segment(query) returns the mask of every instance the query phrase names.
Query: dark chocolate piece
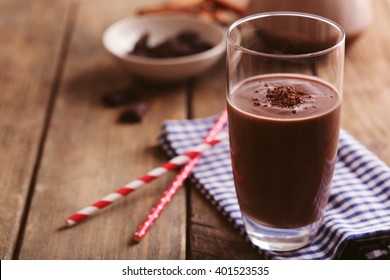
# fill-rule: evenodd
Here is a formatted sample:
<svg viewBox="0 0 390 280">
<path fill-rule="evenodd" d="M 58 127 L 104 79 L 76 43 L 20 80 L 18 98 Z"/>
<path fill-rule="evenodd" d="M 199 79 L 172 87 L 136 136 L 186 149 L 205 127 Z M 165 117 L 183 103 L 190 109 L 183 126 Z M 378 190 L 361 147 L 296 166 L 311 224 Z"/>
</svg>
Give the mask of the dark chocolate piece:
<svg viewBox="0 0 390 280">
<path fill-rule="evenodd" d="M 149 37 L 148 33 L 142 35 L 135 45 L 133 51 L 129 52 L 130 54 L 147 57 L 154 58 L 167 58 L 180 57 L 184 56 L 191 55 L 202 52 L 212 48 L 214 46 L 204 38 L 198 33 L 194 31 L 190 30 L 183 30 L 175 36 L 171 37 L 157 45 L 153 47 L 148 46 L 147 42 Z"/>
<path fill-rule="evenodd" d="M 135 45 L 133 51 L 133 53 L 140 52 L 142 53 L 147 47 L 147 43 L 149 38 L 149 34 L 147 33 L 146 33 L 142 35 Z"/>
<path fill-rule="evenodd" d="M 126 123 L 130 124 L 137 123 L 141 122 L 143 117 L 146 113 L 148 111 L 148 107 L 146 103 L 144 102 L 138 102 L 133 104 L 132 104 L 123 111 L 120 115 L 118 119 L 119 124 L 120 123 Z"/>
</svg>

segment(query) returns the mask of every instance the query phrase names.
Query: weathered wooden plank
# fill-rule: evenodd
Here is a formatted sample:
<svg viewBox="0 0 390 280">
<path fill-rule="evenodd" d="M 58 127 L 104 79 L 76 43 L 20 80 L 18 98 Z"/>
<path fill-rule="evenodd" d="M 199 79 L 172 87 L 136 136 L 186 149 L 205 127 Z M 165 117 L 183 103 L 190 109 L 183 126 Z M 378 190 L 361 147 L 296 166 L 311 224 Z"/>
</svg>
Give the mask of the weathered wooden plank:
<svg viewBox="0 0 390 280">
<path fill-rule="evenodd" d="M 139 190 L 104 210 L 94 217 L 70 229 L 61 229 L 65 217 L 97 200 L 162 163 L 166 158 L 156 149 L 156 140 L 163 119 L 179 119 L 185 116 L 185 94 L 183 86 L 172 88 L 149 87 L 137 84 L 129 75 L 120 69 L 102 47 L 101 36 L 105 28 L 111 23 L 133 13 L 137 1 L 118 1 L 100 0 L 80 2 L 69 49 L 69 53 L 54 110 L 38 176 L 24 240 L 20 255 L 20 259 L 181 259 L 185 257 L 185 237 L 186 217 L 185 192 L 180 191 L 142 242 L 134 245 L 131 241 L 131 236 L 170 182 L 173 176 L 167 176 Z M 116 120 L 121 110 L 104 108 L 101 104 L 101 97 L 108 91 L 122 87 L 129 88 L 149 105 L 149 111 L 140 124 L 130 125 L 117 124 Z"/>
<path fill-rule="evenodd" d="M 53 88 L 56 84 L 56 76 L 61 60 L 61 48 L 66 31 L 66 27 L 70 4 L 68 1 L 49 1 L 39 0 L 35 1 L 17 0 L 13 1 L 1 0 L 0 5 L 0 154 L 0 259 L 11 259 L 17 242 L 19 229 L 23 220 L 23 213 L 39 152 L 40 141 L 45 129 L 45 121 Z"/>
</svg>

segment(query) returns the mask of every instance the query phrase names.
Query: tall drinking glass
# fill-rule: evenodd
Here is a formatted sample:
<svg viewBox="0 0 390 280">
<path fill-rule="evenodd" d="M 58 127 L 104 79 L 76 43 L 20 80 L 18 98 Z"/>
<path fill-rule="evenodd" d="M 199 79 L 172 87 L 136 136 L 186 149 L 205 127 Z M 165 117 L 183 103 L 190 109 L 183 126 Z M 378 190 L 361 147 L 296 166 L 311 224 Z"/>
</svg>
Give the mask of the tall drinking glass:
<svg viewBox="0 0 390 280">
<path fill-rule="evenodd" d="M 293 250 L 304 246 L 312 241 L 320 225 L 328 199 L 335 165 L 340 125 L 340 109 L 342 101 L 345 33 L 339 25 L 327 19 L 309 14 L 290 12 L 274 12 L 253 15 L 240 19 L 229 27 L 227 37 L 227 102 L 232 165 L 236 191 L 246 230 L 253 243 L 265 249 L 280 251 Z"/>
</svg>

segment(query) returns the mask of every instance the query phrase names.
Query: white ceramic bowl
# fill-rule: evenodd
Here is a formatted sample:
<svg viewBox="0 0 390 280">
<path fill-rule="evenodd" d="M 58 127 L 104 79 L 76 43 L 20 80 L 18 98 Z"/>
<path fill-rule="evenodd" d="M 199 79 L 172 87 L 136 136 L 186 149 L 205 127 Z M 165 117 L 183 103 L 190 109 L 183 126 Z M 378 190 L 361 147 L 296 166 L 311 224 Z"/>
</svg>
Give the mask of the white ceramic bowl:
<svg viewBox="0 0 390 280">
<path fill-rule="evenodd" d="M 103 43 L 106 49 L 123 65 L 133 74 L 148 79 L 168 82 L 181 80 L 198 75 L 210 68 L 222 57 L 225 51 L 225 30 L 216 25 L 186 16 L 176 15 L 152 15 L 148 16 L 140 16 L 123 19 L 109 26 L 103 35 Z M 181 30 L 192 30 L 202 35 L 202 37 L 214 45 L 214 47 L 203 52 L 191 55 L 174 58 L 151 58 L 128 54 L 142 35 L 149 32 L 149 39 L 148 44 L 152 46 L 178 34 Z"/>
</svg>

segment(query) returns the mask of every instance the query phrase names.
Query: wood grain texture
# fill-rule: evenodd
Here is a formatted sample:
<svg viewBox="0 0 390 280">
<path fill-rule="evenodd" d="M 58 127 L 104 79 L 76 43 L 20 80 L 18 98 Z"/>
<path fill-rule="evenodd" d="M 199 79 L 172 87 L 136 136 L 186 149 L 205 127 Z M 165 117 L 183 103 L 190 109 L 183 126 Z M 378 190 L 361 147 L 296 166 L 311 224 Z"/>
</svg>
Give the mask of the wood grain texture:
<svg viewBox="0 0 390 280">
<path fill-rule="evenodd" d="M 131 236 L 171 181 L 173 176 L 166 176 L 144 187 L 102 211 L 97 215 L 70 229 L 61 229 L 64 219 L 69 215 L 117 189 L 129 181 L 137 178 L 166 160 L 156 147 L 156 139 L 160 131 L 160 127 L 162 119 L 179 119 L 185 116 L 184 87 L 162 89 L 136 84 L 127 73 L 118 67 L 101 45 L 101 36 L 104 30 L 110 23 L 127 16 L 135 9 L 133 1 L 104 1 L 80 1 L 69 49 L 69 53 L 56 102 L 47 140 L 44 149 L 42 163 L 39 171 L 24 240 L 20 254 L 20 259 L 181 259 L 185 257 L 185 233 L 186 221 L 185 192 L 179 192 L 161 217 L 141 243 L 134 245 L 131 241 Z M 116 120 L 122 109 L 108 109 L 101 106 L 101 96 L 107 92 L 120 88 L 129 88 L 149 105 L 149 112 L 140 124 L 130 125 L 117 124 Z"/>
<path fill-rule="evenodd" d="M 45 126 L 45 120 L 53 88 L 56 82 L 56 76 L 60 59 L 61 47 L 64 38 L 69 10 L 69 2 L 59 1 L 46 1 L 42 0 L 32 1 L 17 0 L 13 1 L 0 0 L 0 32 L 1 36 L 0 51 L 0 193 L 0 259 L 11 259 L 15 248 L 30 185 L 33 178 L 34 166 L 37 161 L 40 142 Z"/>
</svg>

